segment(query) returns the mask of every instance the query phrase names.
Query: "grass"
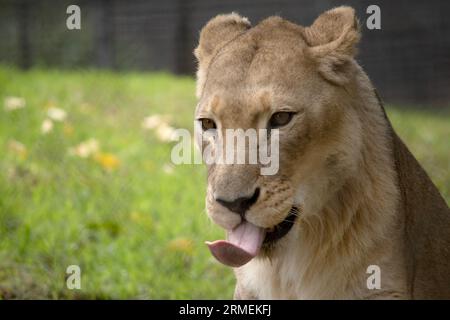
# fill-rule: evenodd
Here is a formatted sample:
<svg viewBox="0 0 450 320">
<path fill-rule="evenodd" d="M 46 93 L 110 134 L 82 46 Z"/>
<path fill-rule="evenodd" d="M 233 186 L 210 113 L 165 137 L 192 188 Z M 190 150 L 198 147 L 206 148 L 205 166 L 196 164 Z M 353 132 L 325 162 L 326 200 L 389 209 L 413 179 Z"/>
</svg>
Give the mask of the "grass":
<svg viewBox="0 0 450 320">
<path fill-rule="evenodd" d="M 73 71 L 35 70 L 24 72 L 3 65 L 0 69 L 0 102 L 10 96 L 24 97 L 27 105 L 23 108 L 11 111 L 0 109 L 0 298 L 106 298 L 185 299 L 228 298 L 232 296 L 234 281 L 232 272 L 212 259 L 203 242 L 223 236 L 223 232 L 208 221 L 204 211 L 205 168 L 197 165 L 170 166 L 171 143 L 161 142 L 152 130 L 144 130 L 141 125 L 146 116 L 157 114 L 169 115 L 170 126 L 191 128 L 195 103 L 194 82 L 191 78 L 161 74 L 114 73 L 103 71 Z M 450 197 L 449 112 L 424 112 L 392 107 L 387 111 L 397 131 L 427 170 L 448 201 Z M 79 264 L 82 272 L 82 290 L 69 290 L 66 286 L 66 267 Z M 63 121 L 53 121 L 53 129 L 44 135 L 40 126 L 54 107 L 66 110 L 67 116 Z M 99 150 L 85 158 L 70 153 L 74 147 L 91 138 L 98 142 Z"/>
</svg>

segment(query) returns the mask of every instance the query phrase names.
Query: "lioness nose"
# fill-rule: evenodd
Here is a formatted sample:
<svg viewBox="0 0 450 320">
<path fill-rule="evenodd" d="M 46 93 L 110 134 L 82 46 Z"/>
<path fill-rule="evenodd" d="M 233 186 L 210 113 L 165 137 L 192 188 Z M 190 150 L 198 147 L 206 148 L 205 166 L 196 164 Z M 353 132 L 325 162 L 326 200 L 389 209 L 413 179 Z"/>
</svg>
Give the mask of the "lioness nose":
<svg viewBox="0 0 450 320">
<path fill-rule="evenodd" d="M 243 218 L 244 216 L 246 211 L 256 202 L 258 198 L 260 193 L 260 189 L 258 188 L 257 188 L 254 193 L 251 197 L 241 197 L 236 199 L 232 201 L 228 201 L 218 198 L 215 200 L 219 203 L 230 210 L 231 211 L 240 214 Z"/>
</svg>

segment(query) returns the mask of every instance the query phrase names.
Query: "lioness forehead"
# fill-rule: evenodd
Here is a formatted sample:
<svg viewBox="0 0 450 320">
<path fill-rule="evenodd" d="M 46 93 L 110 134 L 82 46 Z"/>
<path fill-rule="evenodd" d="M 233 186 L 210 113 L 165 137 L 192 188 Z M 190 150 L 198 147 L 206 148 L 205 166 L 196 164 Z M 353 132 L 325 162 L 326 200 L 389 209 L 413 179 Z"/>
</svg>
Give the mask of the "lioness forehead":
<svg viewBox="0 0 450 320">
<path fill-rule="evenodd" d="M 301 27 L 277 17 L 273 17 L 265 20 L 253 28 L 235 38 L 218 51 L 209 64 L 204 94 L 215 92 L 220 89 L 227 91 L 237 91 L 241 89 L 248 91 L 263 87 L 275 86 L 282 87 L 289 87 L 311 66 L 303 53 L 306 44 L 300 31 Z"/>
</svg>

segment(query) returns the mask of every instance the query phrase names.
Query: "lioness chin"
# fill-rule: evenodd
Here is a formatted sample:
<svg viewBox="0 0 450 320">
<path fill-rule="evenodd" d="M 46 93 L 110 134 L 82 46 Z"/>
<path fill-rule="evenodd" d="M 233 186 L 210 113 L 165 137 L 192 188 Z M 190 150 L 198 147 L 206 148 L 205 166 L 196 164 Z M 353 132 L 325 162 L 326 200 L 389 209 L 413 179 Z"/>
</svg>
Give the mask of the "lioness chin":
<svg viewBox="0 0 450 320">
<path fill-rule="evenodd" d="M 299 26 L 279 17 L 269 17 L 253 27 L 247 19 L 236 14 L 220 15 L 212 19 L 201 31 L 199 44 L 195 51 L 199 64 L 198 70 L 196 119 L 203 130 L 221 132 L 229 128 L 279 129 L 279 171 L 274 175 L 261 175 L 259 164 L 209 164 L 206 204 L 209 217 L 228 232 L 228 239 L 209 243 L 210 250 L 219 261 L 233 267 L 237 278 L 235 298 L 294 299 L 450 298 L 450 213 L 447 205 L 429 178 L 393 130 L 370 80 L 354 59 L 355 47 L 361 35 L 353 8 L 339 7 L 321 14 L 310 27 Z M 381 271 L 380 289 L 370 290 L 367 284 L 367 267 L 377 265 Z"/>
</svg>

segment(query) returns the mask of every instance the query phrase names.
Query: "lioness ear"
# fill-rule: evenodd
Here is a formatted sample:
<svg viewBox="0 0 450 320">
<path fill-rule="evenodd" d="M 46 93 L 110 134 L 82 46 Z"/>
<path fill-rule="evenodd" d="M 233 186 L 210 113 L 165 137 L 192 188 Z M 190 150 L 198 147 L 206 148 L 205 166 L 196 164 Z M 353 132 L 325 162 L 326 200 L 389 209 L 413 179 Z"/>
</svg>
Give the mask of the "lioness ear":
<svg viewBox="0 0 450 320">
<path fill-rule="evenodd" d="M 241 16 L 236 13 L 230 13 L 232 14 L 219 15 L 210 20 L 203 28 L 200 33 L 200 38 L 198 47 L 195 49 L 194 54 L 201 64 L 203 59 L 207 59 L 211 57 L 222 45 L 231 40 L 244 31 L 245 31 L 251 27 L 251 25 L 247 18 Z"/>
<path fill-rule="evenodd" d="M 360 38 L 359 24 L 353 8 L 342 6 L 321 14 L 310 27 L 304 28 L 304 37 L 309 47 L 307 50 L 308 54 L 319 62 L 319 72 L 327 79 L 339 85 L 344 84 L 348 79 L 349 74 L 348 65 L 356 53 L 356 46 Z"/>
<path fill-rule="evenodd" d="M 232 14 L 219 15 L 210 20 L 203 28 L 200 33 L 200 38 L 198 47 L 193 51 L 198 61 L 197 84 L 197 96 L 201 96 L 201 89 L 203 86 L 205 70 L 210 60 L 217 51 L 227 43 L 242 33 L 249 29 L 251 25 L 248 19 L 239 15 L 236 13 L 230 13 Z"/>
</svg>

